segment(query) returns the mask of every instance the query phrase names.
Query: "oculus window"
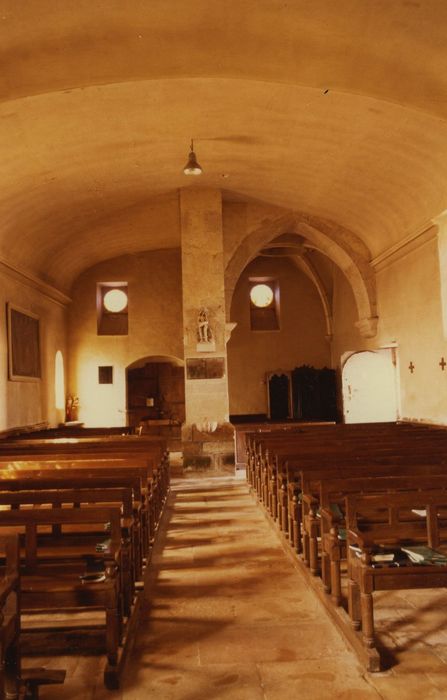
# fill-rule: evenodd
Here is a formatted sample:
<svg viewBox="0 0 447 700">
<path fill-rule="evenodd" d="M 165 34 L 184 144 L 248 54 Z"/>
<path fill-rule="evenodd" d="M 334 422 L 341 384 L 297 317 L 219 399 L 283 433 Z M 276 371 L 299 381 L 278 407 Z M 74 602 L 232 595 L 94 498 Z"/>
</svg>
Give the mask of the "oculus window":
<svg viewBox="0 0 447 700">
<path fill-rule="evenodd" d="M 249 288 L 250 310 L 250 328 L 254 331 L 266 331 L 279 330 L 279 287 L 278 280 L 271 278 L 253 278 L 249 280 L 250 284 Z"/>
<path fill-rule="evenodd" d="M 119 313 L 125 310 L 128 304 L 128 300 L 127 293 L 122 289 L 110 289 L 105 293 L 103 301 L 106 311 L 113 313 Z"/>
<path fill-rule="evenodd" d="M 252 303 L 255 307 L 262 308 L 268 307 L 272 302 L 274 298 L 274 293 L 272 287 L 266 284 L 255 284 L 250 291 L 250 299 Z"/>
<path fill-rule="evenodd" d="M 128 335 L 128 286 L 126 282 L 104 282 L 97 284 L 97 331 L 98 335 Z"/>
</svg>

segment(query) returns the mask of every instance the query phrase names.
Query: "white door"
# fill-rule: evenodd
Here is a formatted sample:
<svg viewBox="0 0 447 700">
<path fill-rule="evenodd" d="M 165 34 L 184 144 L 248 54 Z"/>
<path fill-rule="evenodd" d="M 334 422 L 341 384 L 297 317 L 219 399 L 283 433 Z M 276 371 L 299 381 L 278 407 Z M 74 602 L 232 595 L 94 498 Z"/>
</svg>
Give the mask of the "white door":
<svg viewBox="0 0 447 700">
<path fill-rule="evenodd" d="M 365 351 L 356 353 L 349 357 L 342 370 L 342 383 L 344 419 L 346 423 L 371 422 L 393 422 L 397 420 L 398 416 L 397 385 L 394 348 L 388 348 L 375 351 Z"/>
</svg>

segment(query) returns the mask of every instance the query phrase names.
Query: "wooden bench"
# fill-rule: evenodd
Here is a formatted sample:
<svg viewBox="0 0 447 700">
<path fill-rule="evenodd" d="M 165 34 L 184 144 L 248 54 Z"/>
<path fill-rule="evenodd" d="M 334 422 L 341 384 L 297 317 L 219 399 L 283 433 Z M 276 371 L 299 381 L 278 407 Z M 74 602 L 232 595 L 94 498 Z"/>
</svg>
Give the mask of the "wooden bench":
<svg viewBox="0 0 447 700">
<path fill-rule="evenodd" d="M 445 453 L 447 445 L 447 430 L 434 432 L 427 429 L 398 429 L 396 425 L 394 430 L 386 437 L 372 429 L 372 435 L 355 430 L 352 436 L 350 431 L 345 429 L 343 433 L 325 428 L 325 439 L 314 435 L 292 436 L 277 436 L 261 442 L 256 463 L 252 470 L 251 484 L 261 502 L 274 511 L 274 496 L 279 494 L 284 473 L 283 467 L 284 463 L 293 464 L 298 472 L 301 466 L 321 460 L 330 459 L 334 465 L 347 459 L 362 459 L 366 452 L 371 460 L 373 456 L 378 460 L 393 459 L 397 453 L 411 455 L 418 453 L 422 460 L 427 452 Z"/>
<path fill-rule="evenodd" d="M 121 488 L 117 487 L 96 489 L 86 488 L 69 489 L 64 487 L 50 490 L 31 490 L 28 483 L 28 489 L 12 492 L 4 490 L 0 491 L 0 510 L 8 509 L 17 510 L 32 507 L 48 506 L 54 508 L 79 508 L 87 506 L 119 507 L 121 515 L 121 561 L 120 572 L 123 603 L 123 613 L 126 618 L 130 616 L 135 593 L 136 574 L 140 573 L 140 558 L 139 523 L 138 516 L 135 512 L 131 488 Z M 61 525 L 53 525 L 51 534 L 46 534 L 43 538 L 47 546 L 51 548 L 54 558 L 61 542 Z M 99 541 L 107 537 L 107 533 L 102 530 L 95 530 L 90 526 L 87 533 L 89 538 L 95 537 Z M 63 539 L 65 545 L 74 538 L 68 538 L 69 530 L 69 524 L 65 528 L 66 535 Z M 79 528 L 75 528 L 74 537 L 83 542 L 83 534 L 79 532 Z M 63 558 L 65 555 L 64 550 L 59 550 Z"/>
<path fill-rule="evenodd" d="M 447 544 L 447 492 L 418 491 L 374 496 L 348 496 L 346 500 L 346 516 L 348 545 L 358 548 L 359 556 L 348 549 L 349 597 L 349 612 L 352 623 L 356 629 L 361 627 L 364 646 L 370 655 L 377 653 L 374 622 L 373 593 L 380 590 L 390 590 L 435 588 L 447 586 L 447 567 L 432 563 L 418 564 L 403 561 L 399 566 L 375 561 L 375 552 L 383 545 L 390 547 L 410 546 L 423 544 L 435 550 Z M 419 511 L 419 518 L 408 523 L 408 512 Z M 387 522 L 379 522 L 385 508 Z"/>
<path fill-rule="evenodd" d="M 320 489 L 328 479 L 365 479 L 373 477 L 413 476 L 422 479 L 429 476 L 446 474 L 447 466 L 439 462 L 429 463 L 421 463 L 416 455 L 413 461 L 407 457 L 401 462 L 397 456 L 391 461 L 382 463 L 365 461 L 352 463 L 346 462 L 343 468 L 335 467 L 331 465 L 317 469 L 309 468 L 300 470 L 300 479 L 293 491 L 291 517 L 292 543 L 298 553 L 302 553 L 304 561 L 311 569 L 314 574 L 318 573 L 316 537 L 312 533 L 314 532 L 310 523 L 316 519 L 315 514 L 320 504 L 319 499 Z"/>
<path fill-rule="evenodd" d="M 55 480 L 65 481 L 73 479 L 84 480 L 84 485 L 92 485 L 92 480 L 103 479 L 107 480 L 108 485 L 125 486 L 127 482 L 133 488 L 135 501 L 141 503 L 141 532 L 142 536 L 141 545 L 142 556 L 146 559 L 153 541 L 167 494 L 165 486 L 157 477 L 153 470 L 143 466 L 128 465 L 125 461 L 119 466 L 110 466 L 107 460 L 99 462 L 80 461 L 70 463 L 76 465 L 60 469 L 60 462 L 56 462 L 48 469 L 48 463 L 37 460 L 24 462 L 10 462 L 5 470 L 0 470 L 0 480 L 10 482 L 9 489 L 17 489 L 22 487 L 11 482 L 25 479 L 42 480 L 48 484 Z"/>
<path fill-rule="evenodd" d="M 0 578 L 0 700 L 22 697 L 38 700 L 38 693 L 40 685 L 55 684 L 60 684 L 64 682 L 66 673 L 64 670 L 59 670 L 28 668 L 23 669 L 21 665 L 20 642 L 21 621 L 20 596 L 19 549 L 19 538 L 15 535 L 0 536 L 0 560 L 2 564 Z"/>
<path fill-rule="evenodd" d="M 104 638 L 107 661 L 104 677 L 107 687 L 113 688 L 118 686 L 118 668 L 123 638 L 123 594 L 119 572 L 122 568 L 121 515 L 119 508 L 40 508 L 0 511 L 0 532 L 20 531 L 21 545 L 20 572 L 21 576 L 21 612 L 59 612 L 69 610 L 99 609 L 105 612 Z M 108 523 L 107 544 L 98 552 L 96 528 Z M 66 628 L 59 628 L 60 636 L 58 643 L 59 651 L 67 650 Z M 44 531 L 55 526 L 61 526 L 61 534 L 57 542 Z M 87 526 L 93 526 L 96 534 L 89 536 Z M 94 564 L 94 573 L 87 569 Z M 95 576 L 93 582 L 89 578 L 89 573 Z"/>
<path fill-rule="evenodd" d="M 346 557 L 346 525 L 344 517 L 345 497 L 353 495 L 378 495 L 401 492 L 423 490 L 432 490 L 445 491 L 447 487 L 447 474 L 427 476 L 426 475 L 385 476 L 361 478 L 331 479 L 323 480 L 320 485 L 319 511 L 320 519 L 313 517 L 311 526 L 315 528 L 311 536 L 316 540 L 321 534 L 321 569 L 323 584 L 326 592 L 331 593 L 334 605 L 341 605 L 341 560 Z M 413 520 L 418 517 L 413 514 L 409 519 Z M 311 510 L 315 516 L 315 503 Z"/>
<path fill-rule="evenodd" d="M 0 579 L 0 699 L 18 697 L 21 670 L 19 644 L 20 634 L 20 588 L 19 565 L 19 549 L 18 536 L 0 536 L 0 551 L 3 564 Z"/>
<path fill-rule="evenodd" d="M 294 528 L 299 528 L 300 510 L 297 511 L 297 499 L 302 490 L 306 490 L 303 480 L 303 474 L 310 481 L 314 474 L 319 474 L 319 479 L 324 478 L 324 471 L 330 477 L 345 474 L 347 477 L 347 469 L 355 470 L 349 476 L 356 476 L 356 468 L 360 472 L 370 469 L 377 474 L 381 473 L 391 475 L 405 469 L 408 464 L 414 470 L 420 467 L 419 473 L 447 472 L 447 459 L 445 450 L 431 450 L 425 447 L 422 451 L 412 450 L 399 452 L 397 447 L 393 453 L 385 454 L 369 449 L 366 458 L 364 453 L 340 456 L 336 451 L 333 456 L 329 455 L 315 459 L 310 458 L 289 462 L 284 465 L 279 477 L 278 517 L 281 529 L 289 534 L 299 552 L 301 544 L 294 534 Z"/>
</svg>

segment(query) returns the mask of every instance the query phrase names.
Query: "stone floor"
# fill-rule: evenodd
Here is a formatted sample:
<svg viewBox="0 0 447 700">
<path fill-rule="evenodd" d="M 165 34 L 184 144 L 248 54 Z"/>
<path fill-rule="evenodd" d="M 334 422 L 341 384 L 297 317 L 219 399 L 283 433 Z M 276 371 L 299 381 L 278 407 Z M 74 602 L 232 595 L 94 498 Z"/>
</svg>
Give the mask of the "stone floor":
<svg viewBox="0 0 447 700">
<path fill-rule="evenodd" d="M 329 619 L 316 597 L 282 548 L 277 534 L 249 494 L 245 482 L 229 477 L 175 479 L 161 534 L 155 549 L 139 630 L 120 691 L 106 691 L 102 685 L 99 659 L 94 657 L 52 659 L 49 666 L 67 668 L 67 679 L 64 688 L 42 688 L 41 698 L 71 700 L 146 700 L 293 700 L 367 700 L 380 699 L 426 700 L 447 698 L 447 594 L 435 591 L 427 597 L 427 591 L 410 591 L 397 595 L 377 594 L 377 620 L 382 640 L 389 650 L 393 666 L 384 673 L 368 675 Z"/>
</svg>

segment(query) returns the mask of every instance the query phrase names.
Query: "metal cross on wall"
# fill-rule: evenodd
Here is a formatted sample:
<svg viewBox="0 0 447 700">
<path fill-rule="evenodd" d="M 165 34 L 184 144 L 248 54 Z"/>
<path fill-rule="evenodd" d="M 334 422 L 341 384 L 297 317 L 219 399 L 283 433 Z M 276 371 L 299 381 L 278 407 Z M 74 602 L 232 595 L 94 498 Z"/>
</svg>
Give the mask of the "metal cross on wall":
<svg viewBox="0 0 447 700">
<path fill-rule="evenodd" d="M 447 365 L 446 361 L 445 361 L 444 357 L 442 357 L 440 362 L 438 363 L 441 368 L 443 372 L 444 370 Z"/>
<path fill-rule="evenodd" d="M 415 367 L 412 361 L 411 361 L 409 366 L 408 369 L 409 369 L 412 374 L 413 372 L 415 368 Z"/>
</svg>

